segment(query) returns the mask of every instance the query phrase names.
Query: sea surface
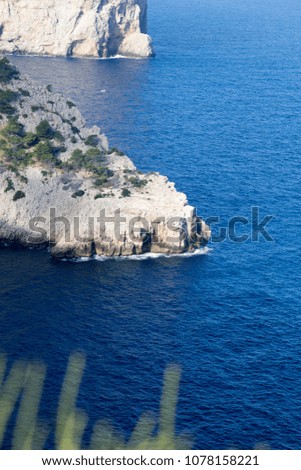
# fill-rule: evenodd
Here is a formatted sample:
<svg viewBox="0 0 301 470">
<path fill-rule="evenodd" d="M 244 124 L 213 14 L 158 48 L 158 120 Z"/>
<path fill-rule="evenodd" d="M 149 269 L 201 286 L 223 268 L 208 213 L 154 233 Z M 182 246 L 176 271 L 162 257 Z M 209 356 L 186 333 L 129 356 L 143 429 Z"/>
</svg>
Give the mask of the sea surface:
<svg viewBox="0 0 301 470">
<path fill-rule="evenodd" d="M 164 370 L 169 363 L 181 364 L 182 369 L 177 418 L 177 431 L 190 433 L 198 449 L 250 449 L 262 444 L 274 449 L 301 449 L 300 183 L 301 127 L 301 5 L 298 1 L 260 0 L 149 0 L 149 31 L 154 40 L 157 56 L 151 60 L 90 60 L 26 57 L 12 58 L 22 71 L 44 84 L 52 84 L 55 90 L 67 94 L 79 107 L 89 124 L 98 124 L 108 136 L 111 144 L 124 150 L 144 172 L 154 170 L 167 175 L 198 209 L 199 216 L 220 218 L 212 226 L 214 237 L 207 251 L 198 256 L 70 263 L 51 261 L 48 252 L 1 250 L 0 289 L 0 351 L 8 353 L 10 361 L 19 358 L 44 361 L 49 369 L 41 412 L 45 420 L 53 420 L 60 387 L 69 355 L 78 349 L 87 355 L 87 364 L 78 403 L 89 415 L 92 423 L 99 418 L 107 419 L 128 436 L 143 411 L 158 412 Z M 241 243 L 228 236 L 222 243 L 217 241 L 219 231 L 236 215 L 247 219 L 237 227 L 237 233 L 249 235 L 249 240 Z M 260 236 L 251 241 L 251 207 L 259 208 L 259 221 L 268 215 L 274 217 L 266 227 L 272 241 Z"/>
</svg>

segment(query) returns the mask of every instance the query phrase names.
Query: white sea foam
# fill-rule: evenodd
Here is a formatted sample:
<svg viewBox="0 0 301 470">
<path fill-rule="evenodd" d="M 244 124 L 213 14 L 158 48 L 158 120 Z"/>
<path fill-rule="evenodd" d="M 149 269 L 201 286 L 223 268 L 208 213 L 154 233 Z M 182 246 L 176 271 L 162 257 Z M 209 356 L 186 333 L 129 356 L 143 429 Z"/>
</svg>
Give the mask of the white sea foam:
<svg viewBox="0 0 301 470">
<path fill-rule="evenodd" d="M 132 56 L 126 56 L 118 54 L 115 54 L 117 55 L 106 57 L 100 57 L 99 60 L 112 60 L 119 59 L 142 60 L 146 60 L 150 59 L 146 57 Z"/>
<path fill-rule="evenodd" d="M 194 251 L 195 252 L 190 252 L 179 254 L 174 254 L 152 253 L 147 253 L 139 255 L 123 256 L 115 256 L 111 257 L 105 256 L 100 256 L 96 255 L 92 257 L 82 257 L 70 259 L 61 259 L 65 262 L 82 263 L 80 262 L 96 261 L 105 262 L 114 260 L 115 261 L 141 261 L 153 259 L 157 259 L 164 258 L 162 259 L 183 258 L 188 258 L 198 256 L 208 255 L 212 250 L 212 248 L 205 247 Z"/>
</svg>

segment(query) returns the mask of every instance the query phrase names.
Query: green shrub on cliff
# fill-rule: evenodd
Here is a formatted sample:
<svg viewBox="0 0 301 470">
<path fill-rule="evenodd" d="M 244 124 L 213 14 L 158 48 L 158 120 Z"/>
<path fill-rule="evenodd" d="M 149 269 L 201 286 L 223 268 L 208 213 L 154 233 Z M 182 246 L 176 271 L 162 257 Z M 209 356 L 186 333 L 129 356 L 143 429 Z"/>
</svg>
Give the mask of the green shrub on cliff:
<svg viewBox="0 0 301 470">
<path fill-rule="evenodd" d="M 141 188 L 147 185 L 148 181 L 146 180 L 137 178 L 132 176 L 128 180 L 133 186 L 137 188 Z"/>
<path fill-rule="evenodd" d="M 94 200 L 102 199 L 103 198 L 107 197 L 105 194 L 99 193 L 94 196 Z"/>
<path fill-rule="evenodd" d="M 103 158 L 103 153 L 100 149 L 96 148 L 91 148 L 89 149 L 88 149 L 85 155 L 86 156 L 86 160 L 88 160 L 91 162 L 97 163 L 98 162 Z"/>
<path fill-rule="evenodd" d="M 83 167 L 84 163 L 84 154 L 82 150 L 78 149 L 77 149 L 75 150 L 74 150 L 71 156 L 70 161 L 71 164 L 74 165 L 74 169 L 80 169 Z"/>
<path fill-rule="evenodd" d="M 2 131 L 2 135 L 9 139 L 13 137 L 22 137 L 22 139 L 25 135 L 24 126 L 20 123 L 16 117 L 11 117 L 13 118 L 10 118 L 7 124 L 3 130 Z"/>
<path fill-rule="evenodd" d="M 108 182 L 108 178 L 105 170 L 103 168 L 102 174 L 99 174 L 95 180 L 94 181 L 94 186 L 95 188 L 99 188 L 104 185 L 104 184 Z"/>
<path fill-rule="evenodd" d="M 0 113 L 6 114 L 8 116 L 12 116 L 16 111 L 12 104 L 14 102 L 18 99 L 18 93 L 10 90 L 0 90 Z"/>
<path fill-rule="evenodd" d="M 86 139 L 85 143 L 87 146 L 96 147 L 97 147 L 98 143 L 99 143 L 99 139 L 98 139 L 97 135 L 91 135 Z"/>
<path fill-rule="evenodd" d="M 76 198 L 84 196 L 85 192 L 86 191 L 80 190 L 76 191 L 75 193 L 73 193 L 71 197 L 74 198 Z"/>
<path fill-rule="evenodd" d="M 14 194 L 13 201 L 17 201 L 18 200 L 26 197 L 25 193 L 23 191 L 19 190 Z"/>
<path fill-rule="evenodd" d="M 17 117 L 11 117 L 6 126 L 2 129 L 1 134 L 2 137 L 0 147 L 1 154 L 6 162 L 13 166 L 13 167 L 26 166 L 30 163 L 33 155 L 29 150 L 32 147 L 37 144 L 38 140 L 34 134 L 25 132 L 24 126 L 19 122 Z"/>
<path fill-rule="evenodd" d="M 41 139 L 52 139 L 54 136 L 54 131 L 47 120 L 42 120 L 38 125 L 36 128 L 36 135 Z"/>
<path fill-rule="evenodd" d="M 24 97 L 29 97 L 31 96 L 29 91 L 21 88 L 18 89 L 18 90 L 20 94 Z"/>
<path fill-rule="evenodd" d="M 63 166 L 65 168 L 73 171 L 86 170 L 91 173 L 95 175 L 101 176 L 104 174 L 105 170 L 102 165 L 103 161 L 103 153 L 99 148 L 92 148 L 88 149 L 85 155 L 81 149 L 75 149 L 72 154 L 68 162 L 64 163 Z"/>
<path fill-rule="evenodd" d="M 65 138 L 60 131 L 54 131 L 53 136 L 53 138 L 59 142 L 64 143 L 66 139 Z"/>
<path fill-rule="evenodd" d="M 50 142 L 46 141 L 45 142 L 41 142 L 35 146 L 33 154 L 36 159 L 41 162 L 45 163 L 49 165 L 57 165 L 58 163 L 57 155 L 56 154 L 56 150 Z"/>
<path fill-rule="evenodd" d="M 130 197 L 131 195 L 131 191 L 129 189 L 125 188 L 123 188 L 122 191 L 122 197 Z"/>
<path fill-rule="evenodd" d="M 19 77 L 19 73 L 16 68 L 12 65 L 10 63 L 6 58 L 2 58 L 1 60 L 0 58 L 0 83 L 6 84 L 10 82 L 13 79 L 18 79 Z"/>
<path fill-rule="evenodd" d="M 69 101 L 66 102 L 66 103 L 69 108 L 70 109 L 75 107 L 76 106 L 73 102 Z"/>
<path fill-rule="evenodd" d="M 115 153 L 116 154 L 119 156 L 124 156 L 125 154 L 117 148 L 115 147 L 113 147 L 109 149 L 108 154 L 110 155 Z"/>
<path fill-rule="evenodd" d="M 35 105 L 31 106 L 31 108 L 32 112 L 43 111 L 45 111 L 45 108 L 43 106 L 39 105 Z"/>
<path fill-rule="evenodd" d="M 31 132 L 28 132 L 23 138 L 23 143 L 27 149 L 33 147 L 39 143 L 39 139 L 37 135 Z"/>
<path fill-rule="evenodd" d="M 7 186 L 4 191 L 6 193 L 10 191 L 15 190 L 14 184 L 11 178 L 9 177 L 7 178 L 6 179 Z"/>
</svg>

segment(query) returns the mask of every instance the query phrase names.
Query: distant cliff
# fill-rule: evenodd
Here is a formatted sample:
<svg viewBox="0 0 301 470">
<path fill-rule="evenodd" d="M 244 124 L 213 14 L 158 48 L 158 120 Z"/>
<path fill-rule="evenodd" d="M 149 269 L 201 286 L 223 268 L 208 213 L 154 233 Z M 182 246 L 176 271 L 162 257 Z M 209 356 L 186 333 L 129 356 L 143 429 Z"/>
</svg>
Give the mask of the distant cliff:
<svg viewBox="0 0 301 470">
<path fill-rule="evenodd" d="M 153 53 L 151 39 L 147 34 L 147 0 L 28 0 L 0 0 L 0 51 L 8 53 L 86 57 L 108 57 L 119 55 L 130 57 L 150 57 Z"/>
<path fill-rule="evenodd" d="M 107 140 L 98 127 L 88 128 L 75 104 L 61 95 L 52 92 L 51 86 L 45 87 L 20 74 L 5 58 L 0 60 L 0 243 L 21 245 L 31 247 L 50 246 L 53 256 L 60 258 L 89 257 L 95 255 L 113 256 L 152 253 L 182 253 L 195 250 L 207 242 L 210 236 L 210 230 L 203 221 L 196 216 L 195 209 L 188 204 L 185 194 L 176 191 L 174 183 L 169 182 L 167 178 L 155 172 L 144 174 L 137 170 L 132 161 L 116 148 L 109 148 Z"/>
</svg>

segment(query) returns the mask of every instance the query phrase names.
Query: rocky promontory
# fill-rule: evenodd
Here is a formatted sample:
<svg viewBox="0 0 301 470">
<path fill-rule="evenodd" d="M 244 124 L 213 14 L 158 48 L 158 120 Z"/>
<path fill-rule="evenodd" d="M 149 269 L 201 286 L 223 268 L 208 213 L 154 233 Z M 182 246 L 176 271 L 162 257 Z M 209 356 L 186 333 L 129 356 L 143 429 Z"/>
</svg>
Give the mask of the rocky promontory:
<svg viewBox="0 0 301 470">
<path fill-rule="evenodd" d="M 138 58 L 149 57 L 153 55 L 153 50 L 151 40 L 147 33 L 147 0 L 42 0 L 0 0 L 0 51 L 8 53 L 85 57 L 109 57 L 119 55 Z"/>
<path fill-rule="evenodd" d="M 210 231 L 203 221 L 196 216 L 195 209 L 188 204 L 186 196 L 176 191 L 173 183 L 156 172 L 144 174 L 137 170 L 133 162 L 118 149 L 109 147 L 107 140 L 98 127 L 88 128 L 80 112 L 72 101 L 59 94 L 53 93 L 51 86 L 45 87 L 20 74 L 6 58 L 0 58 L 0 243 L 5 244 L 15 244 L 27 247 L 50 247 L 52 255 L 59 258 L 90 257 L 94 255 L 115 256 L 148 253 L 182 253 L 195 250 L 208 242 Z"/>
</svg>

